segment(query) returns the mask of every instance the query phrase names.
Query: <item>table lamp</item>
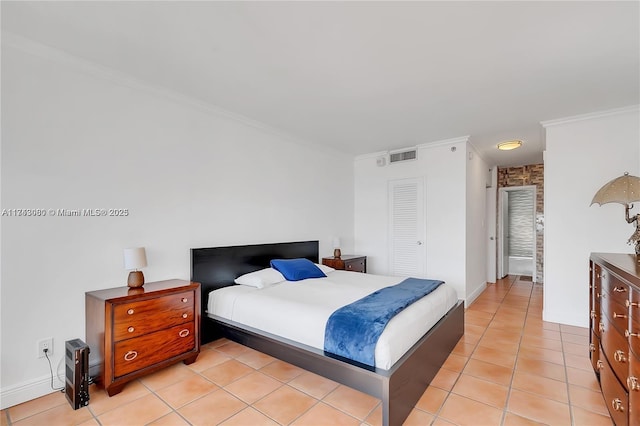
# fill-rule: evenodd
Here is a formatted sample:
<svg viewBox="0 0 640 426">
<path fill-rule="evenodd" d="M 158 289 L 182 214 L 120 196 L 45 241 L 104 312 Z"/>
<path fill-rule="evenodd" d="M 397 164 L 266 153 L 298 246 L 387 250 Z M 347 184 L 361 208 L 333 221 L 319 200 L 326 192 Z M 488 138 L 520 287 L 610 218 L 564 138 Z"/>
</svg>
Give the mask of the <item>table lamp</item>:
<svg viewBox="0 0 640 426">
<path fill-rule="evenodd" d="M 128 270 L 133 270 L 129 273 L 127 285 L 133 288 L 142 287 L 144 284 L 144 276 L 142 271 L 137 270 L 147 266 L 147 261 L 144 247 L 138 247 L 136 248 L 128 248 L 124 249 L 124 268 Z"/>
</svg>

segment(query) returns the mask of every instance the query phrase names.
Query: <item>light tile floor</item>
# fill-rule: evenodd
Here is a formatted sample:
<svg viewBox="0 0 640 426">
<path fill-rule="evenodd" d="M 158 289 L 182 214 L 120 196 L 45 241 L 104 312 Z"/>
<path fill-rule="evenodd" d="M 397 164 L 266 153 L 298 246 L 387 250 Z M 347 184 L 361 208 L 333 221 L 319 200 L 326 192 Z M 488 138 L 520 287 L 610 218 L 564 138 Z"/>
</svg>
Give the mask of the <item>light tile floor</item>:
<svg viewBox="0 0 640 426">
<path fill-rule="evenodd" d="M 588 358 L 588 329 L 542 322 L 542 286 L 508 277 L 487 288 L 465 313 L 465 334 L 407 419 L 405 425 L 608 425 L 612 424 Z M 89 406 L 73 411 L 63 395 L 58 392 L 3 410 L 0 425 L 219 425 L 380 425 L 381 409 L 379 400 L 228 340 L 219 340 L 204 346 L 198 360 L 189 367 L 181 363 L 128 384 L 121 393 L 111 398 L 93 385 Z"/>
</svg>

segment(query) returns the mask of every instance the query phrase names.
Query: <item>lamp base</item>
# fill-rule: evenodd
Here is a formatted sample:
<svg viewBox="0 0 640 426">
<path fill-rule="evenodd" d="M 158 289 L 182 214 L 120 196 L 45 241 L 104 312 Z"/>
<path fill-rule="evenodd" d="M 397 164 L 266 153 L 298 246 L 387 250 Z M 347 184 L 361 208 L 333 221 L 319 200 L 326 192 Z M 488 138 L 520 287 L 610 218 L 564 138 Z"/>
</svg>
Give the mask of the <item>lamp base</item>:
<svg viewBox="0 0 640 426">
<path fill-rule="evenodd" d="M 341 255 L 341 250 L 339 248 L 335 248 L 334 251 L 334 258 L 339 259 L 340 259 Z"/>
<path fill-rule="evenodd" d="M 128 276 L 127 286 L 134 288 L 141 287 L 144 285 L 144 276 L 142 272 L 143 271 L 131 271 Z"/>
</svg>

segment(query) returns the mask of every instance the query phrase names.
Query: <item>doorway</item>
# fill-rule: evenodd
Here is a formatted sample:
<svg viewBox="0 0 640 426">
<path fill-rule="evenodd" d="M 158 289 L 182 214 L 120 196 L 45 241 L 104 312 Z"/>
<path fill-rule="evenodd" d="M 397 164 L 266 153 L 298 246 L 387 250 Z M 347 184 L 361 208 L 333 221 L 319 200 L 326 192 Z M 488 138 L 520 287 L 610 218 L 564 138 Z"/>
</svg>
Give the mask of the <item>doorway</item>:
<svg viewBox="0 0 640 426">
<path fill-rule="evenodd" d="M 536 202 L 536 189 L 535 185 L 499 188 L 498 200 L 498 276 L 503 277 L 507 275 L 518 275 L 531 276 L 533 281 L 537 281 L 536 272 L 536 222 L 535 218 Z"/>
</svg>

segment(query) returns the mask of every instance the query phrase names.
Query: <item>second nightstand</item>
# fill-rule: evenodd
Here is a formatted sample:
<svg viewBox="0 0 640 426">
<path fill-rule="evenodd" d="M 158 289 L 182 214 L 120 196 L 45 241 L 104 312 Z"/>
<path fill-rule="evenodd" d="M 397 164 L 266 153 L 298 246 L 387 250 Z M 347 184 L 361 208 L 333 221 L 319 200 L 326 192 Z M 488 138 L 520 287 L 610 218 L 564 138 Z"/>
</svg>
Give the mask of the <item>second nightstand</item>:
<svg viewBox="0 0 640 426">
<path fill-rule="evenodd" d="M 326 257 L 322 258 L 322 264 L 333 268 L 339 270 L 343 270 L 357 272 L 366 273 L 366 256 L 352 255 L 344 255 L 339 258 L 330 257 Z"/>
</svg>

